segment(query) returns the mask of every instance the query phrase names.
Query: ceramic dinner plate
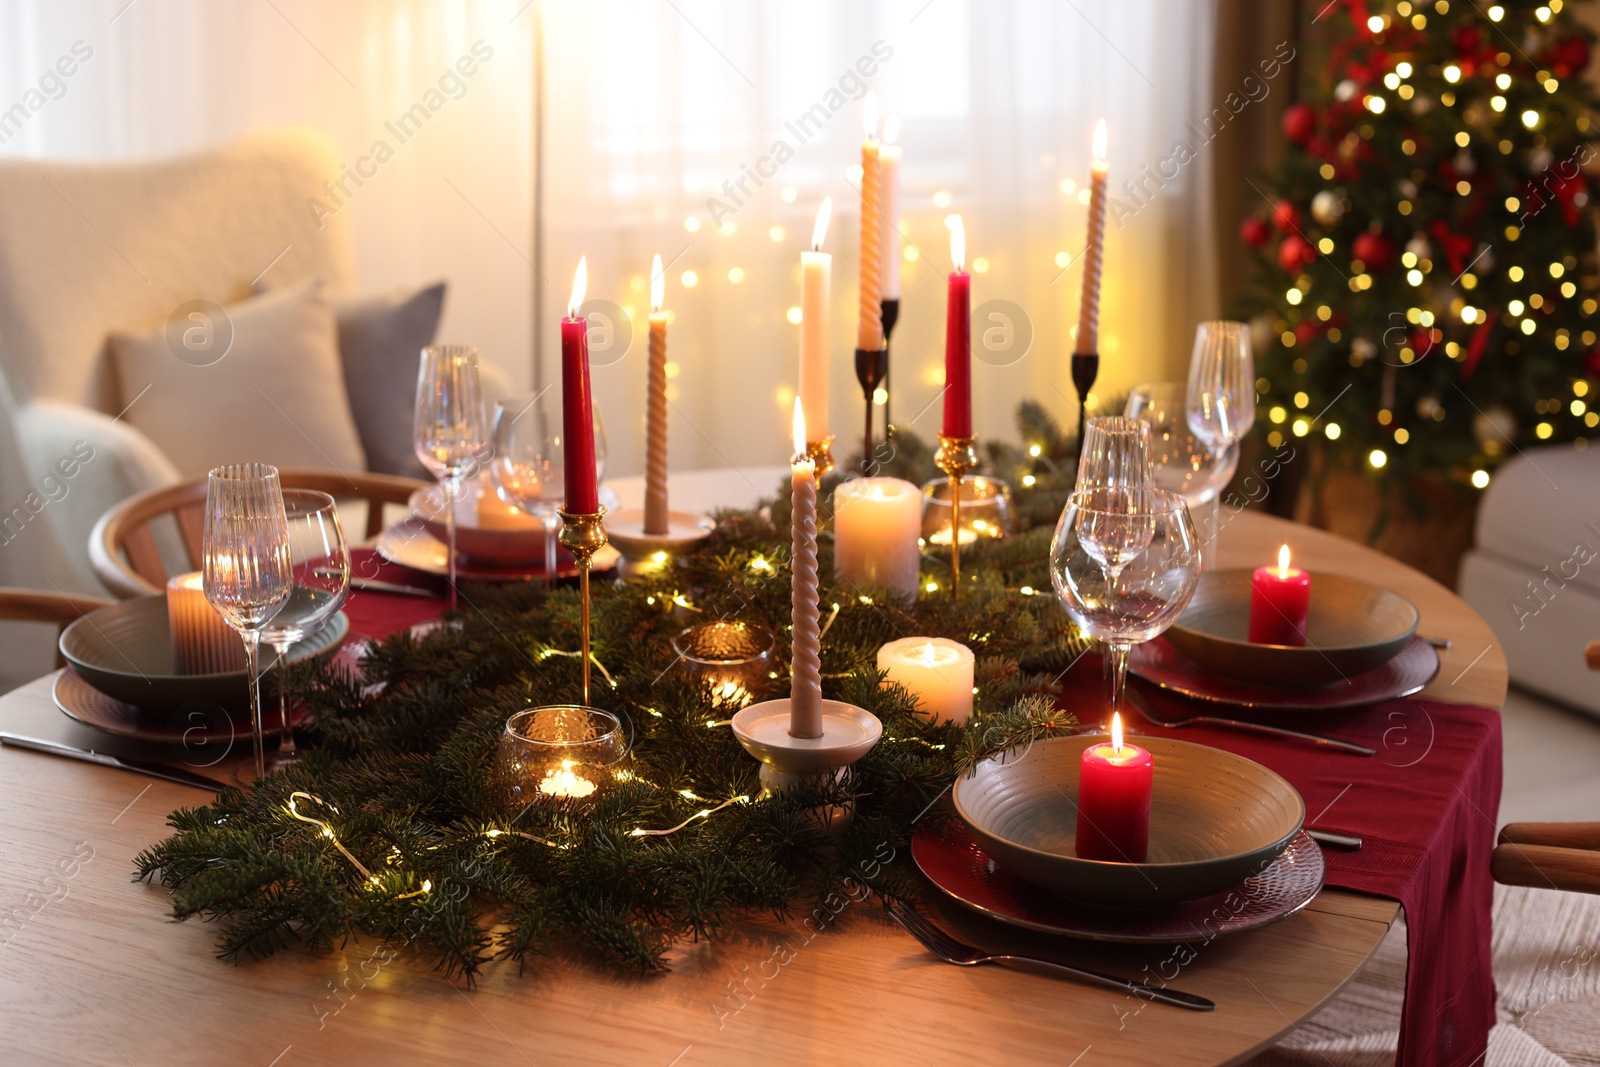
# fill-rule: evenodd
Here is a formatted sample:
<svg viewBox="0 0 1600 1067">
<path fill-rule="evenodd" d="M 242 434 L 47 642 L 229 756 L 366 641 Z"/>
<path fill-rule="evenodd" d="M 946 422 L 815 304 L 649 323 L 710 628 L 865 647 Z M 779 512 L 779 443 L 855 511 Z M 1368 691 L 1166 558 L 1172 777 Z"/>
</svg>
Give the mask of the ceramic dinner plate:
<svg viewBox="0 0 1600 1067">
<path fill-rule="evenodd" d="M 231 744 L 248 740 L 251 732 L 248 714 L 230 715 L 214 703 L 199 701 L 160 710 L 143 709 L 116 699 L 96 689 L 69 665 L 58 676 L 53 689 L 54 702 L 60 711 L 81 724 L 106 733 L 142 741 L 183 746 L 192 753 L 215 745 L 218 751 L 226 751 Z M 264 736 L 273 737 L 280 731 L 276 700 L 264 700 L 263 715 Z M 292 714 L 296 726 L 302 721 L 304 712 Z"/>
<path fill-rule="evenodd" d="M 412 518 L 389 527 L 381 534 L 375 547 L 378 553 L 388 561 L 431 574 L 444 575 L 447 571 L 447 547 L 431 535 L 420 519 Z M 506 566 L 490 564 L 470 557 L 458 556 L 458 577 L 489 581 L 520 581 L 544 577 L 543 559 L 533 563 Z M 600 549 L 593 558 L 593 571 L 603 571 L 614 567 L 621 554 L 609 544 Z M 558 565 L 558 577 L 576 576 L 578 569 L 569 556 L 565 565 Z"/>
<path fill-rule="evenodd" d="M 1133 647 L 1128 668 L 1131 673 L 1163 689 L 1202 701 L 1276 711 L 1324 711 L 1363 706 L 1418 693 L 1434 679 L 1440 668 L 1439 654 L 1424 637 L 1416 637 L 1396 656 L 1377 668 L 1316 688 L 1287 689 L 1243 683 L 1211 672 L 1183 654 L 1167 638 L 1159 637 Z"/>
<path fill-rule="evenodd" d="M 911 840 L 913 861 L 934 885 L 964 907 L 1015 927 L 1085 940 L 1174 944 L 1197 941 L 1259 928 L 1282 920 L 1304 908 L 1322 890 L 1326 868 L 1320 847 L 1302 830 L 1270 867 L 1236 887 L 1172 907 L 1136 911 L 1102 908 L 1060 898 L 1006 872 L 989 857 L 964 825 L 952 819 L 942 830 L 924 826 Z"/>
</svg>

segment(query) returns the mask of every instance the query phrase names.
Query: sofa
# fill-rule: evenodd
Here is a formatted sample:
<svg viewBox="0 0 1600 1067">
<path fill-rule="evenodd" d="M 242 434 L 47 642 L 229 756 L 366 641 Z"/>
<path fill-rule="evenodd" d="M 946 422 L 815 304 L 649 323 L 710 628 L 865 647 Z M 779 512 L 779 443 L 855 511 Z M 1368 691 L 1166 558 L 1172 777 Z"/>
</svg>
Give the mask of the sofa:
<svg viewBox="0 0 1600 1067">
<path fill-rule="evenodd" d="M 218 418 L 215 405 L 247 392 L 238 379 L 240 355 L 223 365 L 237 380 L 207 396 L 205 370 L 180 347 L 210 320 L 190 307 L 245 308 L 253 301 L 301 299 L 310 286 L 322 308 L 340 308 L 336 338 L 323 344 L 350 374 L 346 307 L 371 319 L 373 304 L 358 298 L 354 251 L 346 213 L 311 212 L 307 203 L 327 200 L 326 183 L 340 180 L 339 160 L 321 135 L 302 127 L 258 132 L 225 145 L 174 158 L 121 164 L 10 160 L 0 163 L 0 584 L 83 592 L 101 591 L 88 563 L 87 538 L 97 518 L 112 505 L 137 491 L 203 475 L 208 455 L 230 460 L 247 428 Z M 337 373 L 303 374 L 277 365 L 281 354 L 257 340 L 259 367 L 278 372 L 279 387 L 299 399 L 300 383 L 337 409 L 324 418 L 296 415 L 270 440 L 307 441 L 324 462 L 292 464 L 366 468 L 368 457 L 388 451 L 387 473 L 408 473 L 408 440 L 417 348 L 431 342 L 444 291 L 442 283 L 405 298 L 422 313 L 405 344 L 368 329 L 369 358 L 389 364 L 346 381 Z M 182 457 L 152 439 L 211 417 L 205 447 Z M 160 392 L 135 395 L 139 381 L 124 381 L 129 360 L 142 359 L 164 377 Z M 315 441 L 336 422 L 350 445 L 336 449 Z M 486 366 L 485 395 L 501 395 L 505 377 Z M 256 406 L 270 419 L 285 400 L 263 394 Z M 388 431 L 387 442 L 372 439 L 374 428 Z"/>
<path fill-rule="evenodd" d="M 1495 474 L 1479 505 L 1473 548 L 1463 557 L 1459 594 L 1488 621 L 1503 645 L 1514 684 L 1600 717 L 1600 685 L 1584 663 L 1586 643 L 1600 637 L 1600 457 L 1568 445 L 1530 449 L 1505 463 Z"/>
</svg>

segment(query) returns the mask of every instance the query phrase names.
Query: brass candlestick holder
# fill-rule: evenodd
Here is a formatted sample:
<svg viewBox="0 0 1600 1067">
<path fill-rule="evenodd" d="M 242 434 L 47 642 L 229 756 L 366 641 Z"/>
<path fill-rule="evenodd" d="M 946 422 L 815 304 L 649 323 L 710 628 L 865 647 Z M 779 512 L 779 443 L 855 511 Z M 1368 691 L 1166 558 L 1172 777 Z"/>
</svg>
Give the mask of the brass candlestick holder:
<svg viewBox="0 0 1600 1067">
<path fill-rule="evenodd" d="M 961 477 L 977 468 L 979 461 L 975 436 L 953 437 L 940 433 L 939 438 L 940 444 L 935 459 L 935 465 L 950 479 L 951 495 L 951 567 L 952 599 L 958 595 L 960 572 L 959 566 Z"/>
<path fill-rule="evenodd" d="M 557 539 L 573 555 L 578 563 L 581 605 L 582 705 L 591 706 L 591 610 L 590 573 L 593 556 L 608 540 L 603 521 L 606 510 L 602 505 L 596 513 L 574 513 L 562 507 L 556 510 L 563 523 Z"/>
<path fill-rule="evenodd" d="M 815 464 L 815 477 L 819 482 L 822 477 L 834 469 L 834 462 L 832 452 L 832 447 L 835 437 L 831 434 L 819 440 L 806 442 L 806 456 Z"/>
</svg>

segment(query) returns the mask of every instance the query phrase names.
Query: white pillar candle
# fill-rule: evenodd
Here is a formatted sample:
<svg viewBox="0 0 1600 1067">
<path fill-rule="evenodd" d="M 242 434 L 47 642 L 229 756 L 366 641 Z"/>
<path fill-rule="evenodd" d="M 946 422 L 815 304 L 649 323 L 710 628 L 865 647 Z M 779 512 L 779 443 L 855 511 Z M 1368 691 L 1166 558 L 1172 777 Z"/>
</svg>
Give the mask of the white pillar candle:
<svg viewBox="0 0 1600 1067">
<path fill-rule="evenodd" d="M 192 572 L 171 577 L 167 584 L 167 608 L 176 674 L 211 674 L 245 670 L 244 642 L 205 598 L 201 572 Z"/>
<path fill-rule="evenodd" d="M 829 356 L 831 255 L 821 251 L 831 212 L 831 198 L 825 198 L 819 210 L 814 228 L 812 250 L 801 254 L 801 298 L 799 396 L 805 412 L 809 442 L 820 442 L 828 436 Z"/>
<path fill-rule="evenodd" d="M 920 710 L 935 723 L 965 723 L 973 712 L 974 653 L 965 646 L 950 639 L 931 637 L 909 637 L 883 644 L 877 655 L 878 670 L 887 672 L 886 683 L 898 683 L 911 694 Z"/>
<path fill-rule="evenodd" d="M 891 588 L 905 600 L 914 600 L 918 592 L 920 556 L 918 541 L 921 527 L 921 492 L 914 484 L 895 478 L 881 477 L 848 480 L 834 490 L 834 573 L 837 580 L 857 586 L 883 586 Z"/>
<path fill-rule="evenodd" d="M 880 145 L 879 156 L 882 208 L 884 216 L 881 234 L 882 253 L 881 260 L 881 300 L 898 300 L 900 296 L 900 267 L 902 254 L 898 212 L 898 196 L 899 174 L 902 151 L 901 147 L 890 143 L 898 129 L 898 122 L 891 116 L 885 123 L 884 143 Z"/>
</svg>

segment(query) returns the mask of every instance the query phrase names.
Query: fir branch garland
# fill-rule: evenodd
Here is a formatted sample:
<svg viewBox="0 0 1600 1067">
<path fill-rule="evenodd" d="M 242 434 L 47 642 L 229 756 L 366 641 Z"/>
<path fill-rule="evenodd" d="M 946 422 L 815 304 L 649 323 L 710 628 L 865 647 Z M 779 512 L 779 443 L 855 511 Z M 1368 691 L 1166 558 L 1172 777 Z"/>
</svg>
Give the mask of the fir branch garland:
<svg viewBox="0 0 1600 1067">
<path fill-rule="evenodd" d="M 397 634 L 366 651 L 359 680 L 331 666 L 295 668 L 290 683 L 314 716 L 306 757 L 244 791 L 226 788 L 210 805 L 171 813 L 171 836 L 136 857 L 135 875 L 170 887 L 174 917 L 217 920 L 221 959 L 264 956 L 296 940 L 320 952 L 362 935 L 380 938 L 385 952 L 414 951 L 469 981 L 492 960 L 535 966 L 540 955 L 577 949 L 627 967 L 655 972 L 674 941 L 711 936 L 744 916 L 765 913 L 781 918 L 811 910 L 848 877 L 887 897 L 915 896 L 916 884 L 905 866 L 874 863 L 886 844 L 904 854 L 917 819 L 947 817 L 949 783 L 979 760 L 1070 729 L 1074 718 L 1054 706 L 1053 682 L 1084 651 L 1084 643 L 1049 591 L 1048 554 L 1052 526 L 1070 488 L 1069 441 L 1041 409 L 1025 405 L 1018 421 L 1036 451 L 993 449 L 990 460 L 1018 485 L 1019 534 L 964 549 L 962 599 L 941 588 L 904 607 L 883 591 L 836 584 L 823 546 L 823 608 L 839 607 L 823 649 L 824 696 L 864 706 L 883 722 L 883 739 L 845 781 L 702 812 L 732 799 L 758 797 L 757 764 L 741 749 L 708 693 L 676 671 L 669 638 L 695 620 L 735 617 L 784 634 L 790 605 L 786 491 L 761 510 L 723 513 L 710 540 L 667 572 L 621 584 L 595 583 L 593 644 L 612 681 L 598 681 L 595 704 L 622 717 L 631 737 L 631 773 L 586 808 L 558 800 L 508 812 L 489 782 L 495 746 L 507 717 L 524 707 L 569 701 L 579 685 L 577 592 L 536 586 L 467 586 L 462 611 L 427 635 Z M 903 688 L 880 685 L 875 652 L 885 641 L 912 634 L 956 638 L 977 653 L 975 715 L 966 725 L 930 725 L 920 720 Z M 839 842 L 822 837 L 808 808 L 853 803 L 855 822 Z M 288 802 L 297 790 L 321 800 L 328 829 L 294 818 Z M 895 437 L 903 474 L 932 453 L 903 430 Z M 777 697 L 788 686 L 786 661 L 752 697 Z M 923 577 L 940 587 L 949 577 L 941 559 L 928 558 Z M 635 835 L 686 823 L 670 836 Z M 366 877 L 339 850 L 358 856 Z"/>
</svg>

